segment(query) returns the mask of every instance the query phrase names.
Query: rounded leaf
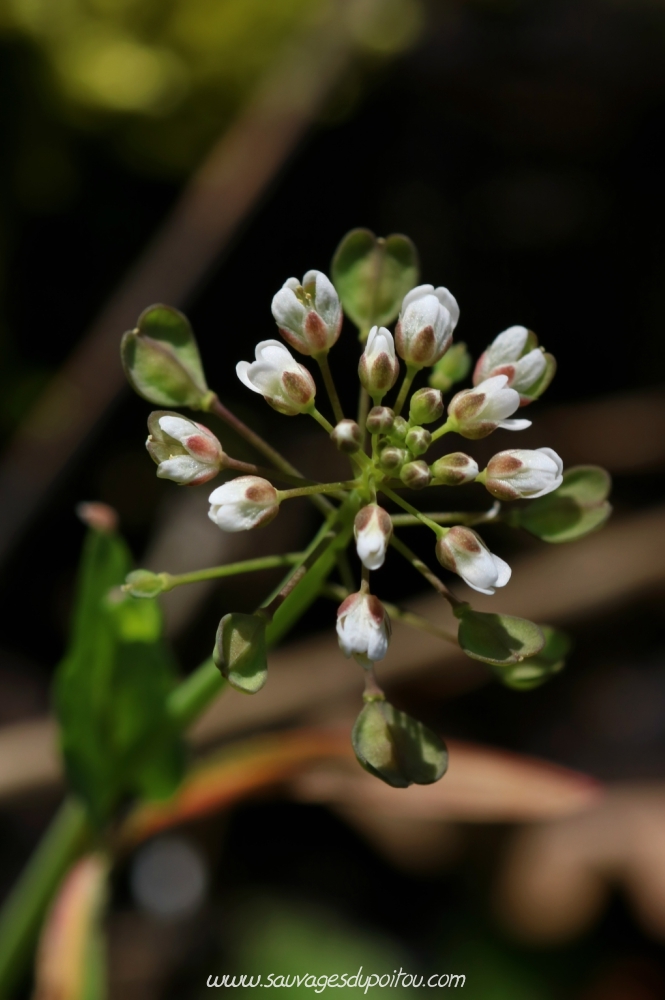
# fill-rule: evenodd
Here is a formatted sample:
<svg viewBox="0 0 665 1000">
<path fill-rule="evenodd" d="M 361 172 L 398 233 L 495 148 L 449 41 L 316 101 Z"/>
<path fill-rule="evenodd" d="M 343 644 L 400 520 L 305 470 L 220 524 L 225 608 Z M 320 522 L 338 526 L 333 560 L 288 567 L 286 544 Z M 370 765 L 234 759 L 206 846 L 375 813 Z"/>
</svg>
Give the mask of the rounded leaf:
<svg viewBox="0 0 665 1000">
<path fill-rule="evenodd" d="M 445 745 L 436 734 L 423 724 L 397 709 L 385 700 L 370 700 L 364 705 L 353 728 L 352 743 L 358 761 L 367 771 L 393 787 L 405 788 L 412 784 L 428 784 L 438 781 L 446 771 L 448 764 L 448 754 Z"/>
<path fill-rule="evenodd" d="M 496 666 L 502 666 L 521 663 L 528 657 L 534 656 L 542 650 L 545 644 L 545 636 L 539 626 L 525 619 L 498 613 L 486 613 L 473 611 L 468 604 L 456 611 L 456 615 L 461 619 L 458 634 L 458 640 L 463 651 L 471 658 Z"/>
<path fill-rule="evenodd" d="M 354 229 L 343 238 L 334 254 L 331 268 L 332 278 L 346 314 L 366 336 L 372 326 L 388 326 L 397 316 L 404 297 L 409 290 L 417 284 L 419 273 L 418 255 L 415 246 L 408 237 L 396 233 L 383 239 L 366 229 Z"/>
</svg>

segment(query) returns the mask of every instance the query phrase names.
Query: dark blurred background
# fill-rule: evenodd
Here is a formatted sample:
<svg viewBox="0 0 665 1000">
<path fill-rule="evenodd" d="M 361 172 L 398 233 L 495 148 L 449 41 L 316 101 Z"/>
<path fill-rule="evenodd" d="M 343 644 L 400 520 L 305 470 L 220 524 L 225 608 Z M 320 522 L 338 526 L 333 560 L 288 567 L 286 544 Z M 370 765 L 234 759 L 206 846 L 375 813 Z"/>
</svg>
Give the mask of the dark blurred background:
<svg viewBox="0 0 665 1000">
<path fill-rule="evenodd" d="M 665 290 L 665 5 L 657 0 L 434 0 L 421 6 L 403 0 L 361 38 L 308 129 L 186 299 L 210 383 L 225 401 L 305 465 L 312 451 L 305 418 L 283 419 L 248 399 L 233 370 L 259 340 L 274 336 L 269 300 L 285 279 L 313 267 L 326 270 L 340 236 L 354 226 L 411 235 L 421 254 L 422 281 L 449 286 L 462 306 L 458 334 L 476 356 L 497 333 L 516 322 L 531 327 L 560 363 L 554 383 L 528 416 L 591 402 L 653 395 L 663 384 Z M 0 17 L 0 429 L 8 443 L 171 209 L 187 180 L 230 123 L 240 118 L 252 92 L 285 44 L 312 14 L 315 0 L 147 0 L 3 1 Z M 405 953 L 416 967 L 466 972 L 469 995 L 487 1000 L 568 997 L 638 1000 L 665 996 L 665 965 L 660 936 L 616 895 L 601 920 L 565 944 L 523 945 L 491 914 L 490 889 L 508 832 L 501 825 L 465 826 L 447 860 L 427 873 L 396 867 L 323 807 L 275 800 L 249 804 L 189 832 L 209 866 L 208 904 L 177 933 L 188 942 L 143 983 L 141 997 L 198 997 L 205 973 L 221 967 L 216 954 L 245 954 L 230 932 L 248 905 L 269 928 L 276 912 L 297 931 L 320 919 L 376 937 L 388 955 Z M 483 685 L 453 700 L 426 682 L 396 685 L 400 699 L 445 733 L 546 757 L 606 780 L 665 780 L 665 672 L 661 580 L 639 596 L 575 622 L 576 648 L 565 673 L 529 695 Z M 0 723 L 15 723 L 48 711 L 50 674 L 64 648 L 83 528 L 72 513 L 77 501 L 94 498 L 114 505 L 139 562 L 170 515 L 174 486 L 158 481 L 143 446 L 148 405 L 124 390 L 120 393 L 41 497 L 32 517 L 14 532 L 1 570 Z M 172 631 L 183 671 L 208 655 L 216 622 L 232 600 L 251 607 L 266 578 L 206 593 Z M 0 886 L 9 887 L 54 804 L 47 796 L 5 805 L 0 813 Z M 631 469 L 629 445 L 616 472 L 613 497 L 618 517 L 635 515 L 662 499 L 665 443 L 646 462 Z M 420 590 L 420 581 L 397 565 L 381 579 L 388 597 L 401 600 Z M 349 327 L 330 359 L 338 375 L 354 366 L 358 348 Z M 495 528 L 487 538 L 504 555 L 533 551 L 533 543 Z M 302 623 L 302 634 L 330 626 L 332 606 L 321 601 Z M 119 911 L 133 906 L 128 873 L 117 886 Z M 602 421 L 593 433 L 606 448 Z"/>
</svg>

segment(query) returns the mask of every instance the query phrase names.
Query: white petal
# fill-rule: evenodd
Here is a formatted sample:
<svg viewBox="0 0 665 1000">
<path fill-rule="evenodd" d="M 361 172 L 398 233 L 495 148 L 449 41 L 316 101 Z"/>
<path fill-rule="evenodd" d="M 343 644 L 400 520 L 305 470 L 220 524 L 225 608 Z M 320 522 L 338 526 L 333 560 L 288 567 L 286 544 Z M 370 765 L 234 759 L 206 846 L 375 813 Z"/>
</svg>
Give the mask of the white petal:
<svg viewBox="0 0 665 1000">
<path fill-rule="evenodd" d="M 194 433 L 198 433 L 198 428 L 189 420 L 182 417 L 170 415 L 166 415 L 159 418 L 158 422 L 160 428 L 163 432 L 182 444 L 185 439 Z"/>
<path fill-rule="evenodd" d="M 554 463 L 558 474 L 562 473 L 563 469 L 563 461 L 559 455 L 552 449 L 548 447 L 544 447 L 537 449 L 537 451 L 548 456 Z"/>
<path fill-rule="evenodd" d="M 447 288 L 440 286 L 433 291 L 440 303 L 449 313 L 453 329 L 459 321 L 460 311 L 457 301 Z"/>
<path fill-rule="evenodd" d="M 243 476 L 229 481 L 217 487 L 209 496 L 209 502 L 213 505 L 217 505 L 234 503 L 244 498 L 246 489 L 248 485 L 247 481 L 248 477 Z"/>
<path fill-rule="evenodd" d="M 435 293 L 434 286 L 430 284 L 424 284 L 411 289 L 405 296 L 402 303 L 401 314 L 403 315 L 406 310 L 411 303 L 416 301 L 426 295 Z"/>
<path fill-rule="evenodd" d="M 250 362 L 244 361 L 240 361 L 236 366 L 236 372 L 237 376 L 244 385 L 256 393 L 262 391 L 259 389 L 250 381 L 249 374 L 251 366 Z"/>
<path fill-rule="evenodd" d="M 403 334 L 416 334 L 426 326 L 436 327 L 442 307 L 437 297 L 433 294 L 425 295 L 410 303 L 402 315 L 401 326 Z"/>
<path fill-rule="evenodd" d="M 465 390 L 468 392 L 483 392 L 487 395 L 493 395 L 497 393 L 507 385 L 508 377 L 504 374 L 496 375 L 484 380 L 480 383 L 472 390 Z"/>
<path fill-rule="evenodd" d="M 386 539 L 384 535 L 380 530 L 370 531 L 366 530 L 359 535 L 356 544 L 357 555 L 365 567 L 371 570 L 378 570 L 385 563 L 386 549 Z"/>
<path fill-rule="evenodd" d="M 547 366 L 547 362 L 541 349 L 534 349 L 518 361 L 515 365 L 515 375 L 512 382 L 513 387 L 520 391 L 520 389 L 526 390 L 534 384 L 541 376 L 544 372 Z"/>
<path fill-rule="evenodd" d="M 168 479 L 177 483 L 186 484 L 190 482 L 201 472 L 208 471 L 210 467 L 196 460 L 187 454 L 170 458 L 160 463 L 157 470 L 157 478 Z"/>
<path fill-rule="evenodd" d="M 377 356 L 381 353 L 385 353 L 394 360 L 395 356 L 395 350 L 393 337 L 389 330 L 384 327 L 378 328 L 373 328 L 374 334 L 371 345 L 368 338 L 367 347 L 365 352 L 367 359 Z"/>
<path fill-rule="evenodd" d="M 367 338 L 366 345 L 366 352 L 371 351 L 374 341 L 379 332 L 379 326 L 373 326 L 370 330 Z"/>
<path fill-rule="evenodd" d="M 264 363 L 273 367 L 276 371 L 281 372 L 290 368 L 293 369 L 297 364 L 293 356 L 285 346 L 279 341 L 273 339 L 260 342 L 257 346 L 255 351 L 256 355 L 256 361 L 260 363 Z"/>
<path fill-rule="evenodd" d="M 509 431 L 518 431 L 526 429 L 532 425 L 531 421 L 523 419 L 507 419 L 499 422 L 498 426 Z"/>
<path fill-rule="evenodd" d="M 497 573 L 497 577 L 494 586 L 497 587 L 503 587 L 509 582 L 512 572 L 511 568 L 504 560 L 492 553 L 491 554 Z"/>
<path fill-rule="evenodd" d="M 308 272 L 303 282 L 305 283 L 310 274 L 316 274 L 316 280 L 314 302 L 316 310 L 327 325 L 334 328 L 338 323 L 341 309 L 338 295 L 332 283 L 329 279 L 323 272 L 318 271 L 316 272 Z"/>
<path fill-rule="evenodd" d="M 489 395 L 478 415 L 479 418 L 495 421 L 498 423 L 509 417 L 519 408 L 520 400 L 519 394 L 514 390 L 510 388 L 505 388 L 497 392 Z"/>
<path fill-rule="evenodd" d="M 272 315 L 279 326 L 298 333 L 301 331 L 306 315 L 306 311 L 303 305 L 297 298 L 293 290 L 289 288 L 282 288 L 274 295 L 271 307 Z"/>
<path fill-rule="evenodd" d="M 387 652 L 389 644 L 389 637 L 385 628 L 374 626 L 370 634 L 367 650 L 367 655 L 370 660 L 374 662 L 383 659 Z"/>
<path fill-rule="evenodd" d="M 528 333 L 527 327 L 522 326 L 513 326 L 498 335 L 489 346 L 486 353 L 488 357 L 488 366 L 490 370 L 504 364 L 517 361 L 526 344 Z"/>
</svg>

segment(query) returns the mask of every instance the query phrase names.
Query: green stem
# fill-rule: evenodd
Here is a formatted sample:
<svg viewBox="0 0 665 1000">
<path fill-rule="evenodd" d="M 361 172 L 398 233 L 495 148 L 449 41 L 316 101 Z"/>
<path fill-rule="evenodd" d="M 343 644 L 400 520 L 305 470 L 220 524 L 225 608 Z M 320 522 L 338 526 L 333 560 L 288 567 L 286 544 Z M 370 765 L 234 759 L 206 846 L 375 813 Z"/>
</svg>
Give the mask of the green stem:
<svg viewBox="0 0 665 1000">
<path fill-rule="evenodd" d="M 336 493 L 356 489 L 361 485 L 359 481 L 355 480 L 305 486 L 283 491 L 278 491 L 279 502 L 289 499 L 301 496 L 309 496 L 318 493 Z"/>
<path fill-rule="evenodd" d="M 382 492 L 409 513 L 412 517 L 416 518 L 419 522 L 428 527 L 433 531 L 438 539 L 444 533 L 444 529 L 440 528 L 438 524 L 431 520 L 424 514 L 419 511 L 413 506 L 384 484 L 380 484 L 379 489 Z"/>
<path fill-rule="evenodd" d="M 311 409 L 307 411 L 328 434 L 331 434 L 334 430 L 333 426 L 330 423 L 318 410 L 314 405 Z"/>
<path fill-rule="evenodd" d="M 46 910 L 64 875 L 73 861 L 81 852 L 91 836 L 84 807 L 78 800 L 70 796 L 61 805 L 46 833 L 5 902 L 0 917 L 0 999 L 8 1000 L 20 981 L 35 944 Z"/>
<path fill-rule="evenodd" d="M 297 564 L 302 557 L 302 553 L 288 553 L 290 554 L 268 556 L 204 569 L 183 574 L 173 575 L 166 573 L 159 574 L 164 579 L 163 592 L 170 590 L 177 586 L 213 579 L 228 577 L 241 574 Z"/>
<path fill-rule="evenodd" d="M 359 396 L 358 409 L 358 415 L 357 422 L 364 435 L 366 432 L 366 423 L 369 410 L 370 398 L 366 389 L 361 385 Z M 364 451 L 365 443 L 363 439 L 362 447 Z"/>
<path fill-rule="evenodd" d="M 465 603 L 456 598 L 436 575 L 429 568 L 425 563 L 421 560 L 398 538 L 394 534 L 391 538 L 390 543 L 396 550 L 400 552 L 404 557 L 430 584 L 436 591 L 448 601 L 453 609 L 461 606 Z"/>
<path fill-rule="evenodd" d="M 315 357 L 321 371 L 323 379 L 333 411 L 337 424 L 344 419 L 344 415 L 330 368 L 327 354 L 322 354 Z"/>
<path fill-rule="evenodd" d="M 436 431 L 432 432 L 431 443 L 433 443 L 441 437 L 446 434 L 454 431 L 455 429 L 450 419 L 448 419 L 443 425 L 439 427 Z"/>
<path fill-rule="evenodd" d="M 393 409 L 396 416 L 400 415 L 412 383 L 415 376 L 420 369 L 418 366 L 407 364 L 407 370 L 395 404 Z"/>
<path fill-rule="evenodd" d="M 391 619 L 436 636 L 457 646 L 459 645 L 457 638 L 454 634 L 441 629 L 424 617 L 400 608 L 393 604 L 382 600 L 382 604 Z M 341 602 L 354 591 L 346 587 L 328 583 L 322 590 L 321 595 L 330 599 Z"/>
<path fill-rule="evenodd" d="M 419 512 L 418 516 L 407 514 L 401 514 L 391 515 L 394 527 L 416 526 L 422 524 L 422 516 L 435 523 L 443 525 L 453 525 L 460 524 L 471 526 L 498 520 L 499 516 L 500 506 L 498 501 L 487 511 L 478 513 L 470 512 L 429 512 L 425 514 Z"/>
</svg>

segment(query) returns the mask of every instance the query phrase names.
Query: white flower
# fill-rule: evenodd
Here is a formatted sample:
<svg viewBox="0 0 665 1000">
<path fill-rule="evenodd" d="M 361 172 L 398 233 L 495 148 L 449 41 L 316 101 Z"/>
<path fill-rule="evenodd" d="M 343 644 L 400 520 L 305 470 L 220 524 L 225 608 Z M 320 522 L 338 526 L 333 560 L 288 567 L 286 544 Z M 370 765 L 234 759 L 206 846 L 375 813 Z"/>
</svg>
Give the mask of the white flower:
<svg viewBox="0 0 665 1000">
<path fill-rule="evenodd" d="M 460 391 L 452 399 L 448 407 L 448 417 L 454 429 L 464 437 L 472 439 L 478 439 L 486 436 L 498 427 L 515 431 L 525 429 L 531 425 L 531 421 L 523 419 L 506 419 L 518 409 L 520 404 L 519 394 L 507 385 L 508 377 L 503 374 L 491 377 L 474 388 Z"/>
<path fill-rule="evenodd" d="M 499 334 L 478 360 L 473 377 L 474 386 L 494 375 L 505 374 L 508 379 L 508 384 L 520 394 L 522 406 L 532 401 L 543 393 L 551 381 L 556 371 L 556 363 L 554 357 L 537 346 L 537 337 L 523 326 L 513 326 Z"/>
<path fill-rule="evenodd" d="M 534 450 L 512 449 L 500 452 L 491 459 L 487 466 L 485 485 L 491 494 L 501 500 L 513 500 L 521 498 L 535 498 L 546 494 L 558 488 L 562 482 L 563 461 L 553 449 L 547 447 Z"/>
<path fill-rule="evenodd" d="M 235 368 L 240 381 L 253 391 L 262 394 L 268 403 L 275 409 L 284 414 L 293 415 L 307 411 L 313 404 L 316 388 L 313 378 L 307 369 L 296 361 L 286 347 L 277 340 L 267 340 L 259 343 L 255 348 L 256 361 L 252 362 L 240 361 Z"/>
<path fill-rule="evenodd" d="M 307 355 L 327 353 L 337 340 L 341 330 L 343 315 L 338 295 L 333 285 L 325 274 L 316 270 L 310 270 L 305 275 L 301 284 L 294 278 L 289 278 L 272 299 L 272 313 L 282 335 L 292 347 Z"/>
<path fill-rule="evenodd" d="M 347 658 L 352 656 L 364 665 L 382 659 L 386 654 L 388 648 L 391 630 L 390 621 L 379 599 L 373 595 L 361 592 L 357 592 L 348 596 L 340 606 L 337 613 L 337 632 L 340 648 Z"/>
<path fill-rule="evenodd" d="M 223 530 L 230 532 L 247 530 L 267 524 L 276 516 L 279 510 L 279 501 L 276 489 L 265 479 L 252 475 L 239 477 L 224 484 L 213 491 L 209 498 L 210 505 L 209 518 Z"/>
<path fill-rule="evenodd" d="M 388 544 L 392 534 L 392 521 L 389 514 L 377 504 L 368 504 L 361 509 L 356 516 L 354 524 L 354 532 L 358 557 L 366 568 L 377 571 L 384 563 Z"/>
<path fill-rule="evenodd" d="M 204 426 L 178 414 L 165 411 L 153 411 L 148 419 L 149 435 L 145 446 L 158 466 L 157 474 L 159 478 L 169 479 L 181 485 L 200 485 L 215 477 L 223 465 L 224 453 L 219 440 Z"/>
<path fill-rule="evenodd" d="M 373 326 L 370 330 L 365 347 L 360 359 L 358 370 L 359 378 L 363 386 L 377 403 L 394 384 L 399 372 L 399 362 L 396 357 L 393 337 L 389 330 L 384 327 Z"/>
<path fill-rule="evenodd" d="M 447 289 L 426 284 L 412 289 L 404 298 L 395 333 L 397 352 L 408 364 L 420 367 L 433 365 L 440 359 L 451 345 L 453 332 L 459 319 L 459 308 L 455 299 Z"/>
<path fill-rule="evenodd" d="M 505 586 L 511 578 L 511 568 L 507 563 L 491 552 L 477 533 L 463 526 L 455 526 L 437 542 L 436 553 L 439 562 L 446 568 L 458 574 L 474 590 L 490 595 L 495 594 L 495 588 Z"/>
</svg>

